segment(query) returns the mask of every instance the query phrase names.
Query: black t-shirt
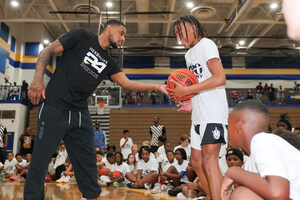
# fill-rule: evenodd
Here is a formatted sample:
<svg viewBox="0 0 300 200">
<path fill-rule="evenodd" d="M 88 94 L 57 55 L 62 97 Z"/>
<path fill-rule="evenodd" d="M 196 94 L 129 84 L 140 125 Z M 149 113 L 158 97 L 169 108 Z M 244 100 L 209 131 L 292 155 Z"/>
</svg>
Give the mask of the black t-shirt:
<svg viewBox="0 0 300 200">
<path fill-rule="evenodd" d="M 103 50 L 100 45 L 98 40 L 98 36 L 83 28 L 78 28 L 71 31 L 59 38 L 64 50 L 60 58 L 55 71 L 46 88 L 46 103 L 68 110 L 80 111 L 87 110 L 88 105 L 87 100 L 88 98 L 105 77 L 121 72 L 116 60 L 115 60 L 109 56 L 107 51 Z"/>
</svg>

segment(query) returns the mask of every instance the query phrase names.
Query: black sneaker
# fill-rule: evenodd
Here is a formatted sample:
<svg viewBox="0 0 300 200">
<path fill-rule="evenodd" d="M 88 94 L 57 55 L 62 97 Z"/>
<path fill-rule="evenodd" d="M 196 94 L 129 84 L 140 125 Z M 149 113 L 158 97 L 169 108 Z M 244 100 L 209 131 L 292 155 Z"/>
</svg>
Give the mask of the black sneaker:
<svg viewBox="0 0 300 200">
<path fill-rule="evenodd" d="M 176 195 L 182 191 L 183 190 L 179 189 L 170 189 L 166 192 L 168 192 L 168 195 L 173 196 L 178 196 Z"/>
<path fill-rule="evenodd" d="M 134 183 L 130 183 L 132 182 L 128 183 L 127 182 L 127 187 L 130 188 L 134 188 Z"/>
</svg>

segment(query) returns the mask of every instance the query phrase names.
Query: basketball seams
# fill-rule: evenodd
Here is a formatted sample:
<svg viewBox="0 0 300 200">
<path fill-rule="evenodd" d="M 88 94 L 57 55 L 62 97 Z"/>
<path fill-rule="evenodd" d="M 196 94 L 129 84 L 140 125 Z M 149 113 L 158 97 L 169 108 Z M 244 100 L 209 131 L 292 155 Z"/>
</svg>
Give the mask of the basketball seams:
<svg viewBox="0 0 300 200">
<path fill-rule="evenodd" d="M 196 82 L 194 78 L 196 78 L 196 80 L 198 80 L 195 74 L 194 73 L 195 77 L 190 76 L 190 75 L 185 72 L 181 71 L 177 71 L 189 77 L 191 81 L 192 80 L 194 83 L 195 84 L 199 83 L 197 82 Z"/>
</svg>

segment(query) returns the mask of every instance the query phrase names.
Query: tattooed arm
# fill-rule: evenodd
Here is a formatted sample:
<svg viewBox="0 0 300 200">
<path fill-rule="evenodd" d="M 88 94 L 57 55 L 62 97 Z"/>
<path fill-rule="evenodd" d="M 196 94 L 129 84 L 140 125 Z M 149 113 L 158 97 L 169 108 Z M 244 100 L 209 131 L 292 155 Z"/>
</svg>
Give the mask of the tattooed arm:
<svg viewBox="0 0 300 200">
<path fill-rule="evenodd" d="M 28 96 L 33 104 L 38 104 L 40 100 L 41 96 L 45 99 L 45 89 L 43 81 L 43 77 L 45 70 L 45 69 L 49 62 L 51 56 L 60 53 L 64 50 L 62 45 L 59 40 L 56 40 L 56 41 L 52 43 L 43 50 L 41 52 L 38 57 L 38 61 L 37 59 L 35 74 L 33 80 L 30 85 L 28 93 Z"/>
</svg>

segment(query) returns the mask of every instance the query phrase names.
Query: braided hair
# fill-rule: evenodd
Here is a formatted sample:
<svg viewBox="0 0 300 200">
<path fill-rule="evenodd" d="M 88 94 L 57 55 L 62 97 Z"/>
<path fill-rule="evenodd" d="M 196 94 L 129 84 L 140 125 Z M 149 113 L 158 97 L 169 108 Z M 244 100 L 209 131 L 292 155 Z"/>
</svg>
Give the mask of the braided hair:
<svg viewBox="0 0 300 200">
<path fill-rule="evenodd" d="M 188 36 L 187 32 L 186 23 L 188 23 L 192 25 L 194 32 L 194 37 L 198 39 L 201 37 L 202 38 L 207 37 L 207 33 L 205 29 L 201 24 L 194 16 L 190 15 L 186 15 L 182 16 L 177 20 L 174 22 L 173 27 L 173 33 L 176 38 L 175 29 L 176 27 L 179 31 L 179 37 L 182 38 L 182 31 L 180 24 L 182 23 L 184 26 L 186 35 L 188 41 Z M 196 27 L 196 31 L 195 29 Z"/>
<path fill-rule="evenodd" d="M 289 120 L 288 121 L 289 117 L 286 115 L 289 113 L 283 113 L 285 114 L 280 114 L 280 119 L 277 124 L 277 128 L 278 127 L 280 122 L 285 123 L 287 126 L 289 131 L 292 131 L 292 126 Z"/>
</svg>

